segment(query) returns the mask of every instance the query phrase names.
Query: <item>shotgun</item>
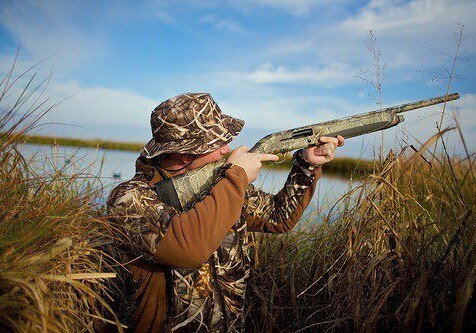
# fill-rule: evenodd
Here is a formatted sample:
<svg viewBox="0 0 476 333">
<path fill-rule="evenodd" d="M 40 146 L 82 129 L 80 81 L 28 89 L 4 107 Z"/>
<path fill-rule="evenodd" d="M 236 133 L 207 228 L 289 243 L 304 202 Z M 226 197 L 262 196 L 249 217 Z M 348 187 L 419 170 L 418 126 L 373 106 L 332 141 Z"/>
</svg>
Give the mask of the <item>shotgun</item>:
<svg viewBox="0 0 476 333">
<path fill-rule="evenodd" d="M 250 152 L 277 154 L 317 145 L 320 136 L 335 137 L 340 134 L 346 139 L 386 129 L 390 128 L 404 121 L 404 117 L 400 113 L 409 111 L 455 100 L 460 97 L 458 93 L 454 93 L 429 99 L 413 102 L 356 115 L 282 131 L 270 134 L 262 138 L 251 148 Z M 219 161 L 210 163 L 202 167 L 174 177 L 160 181 L 155 185 L 157 193 L 168 203 L 181 211 L 189 209 L 198 201 L 208 194 L 213 185 L 215 178 L 225 161 Z"/>
</svg>

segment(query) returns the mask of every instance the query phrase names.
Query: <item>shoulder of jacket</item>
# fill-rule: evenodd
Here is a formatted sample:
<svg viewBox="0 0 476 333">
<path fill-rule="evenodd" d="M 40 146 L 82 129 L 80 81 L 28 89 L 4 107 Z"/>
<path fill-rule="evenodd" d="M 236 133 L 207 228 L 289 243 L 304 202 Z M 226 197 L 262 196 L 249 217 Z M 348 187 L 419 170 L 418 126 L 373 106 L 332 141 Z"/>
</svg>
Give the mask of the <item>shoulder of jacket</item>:
<svg viewBox="0 0 476 333">
<path fill-rule="evenodd" d="M 134 202 L 138 202 L 144 199 L 151 199 L 158 200 L 158 197 L 155 191 L 149 186 L 147 182 L 141 180 L 133 179 L 122 183 L 116 186 L 111 192 L 107 201 L 108 206 L 119 206 L 126 203 Z"/>
</svg>

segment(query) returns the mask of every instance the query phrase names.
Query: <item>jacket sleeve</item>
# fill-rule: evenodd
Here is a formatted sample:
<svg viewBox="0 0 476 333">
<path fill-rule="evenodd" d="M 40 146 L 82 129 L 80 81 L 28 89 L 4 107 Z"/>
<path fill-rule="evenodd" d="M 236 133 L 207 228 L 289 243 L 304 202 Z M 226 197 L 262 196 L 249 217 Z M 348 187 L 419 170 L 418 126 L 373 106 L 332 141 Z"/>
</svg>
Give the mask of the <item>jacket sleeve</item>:
<svg viewBox="0 0 476 333">
<path fill-rule="evenodd" d="M 146 184 L 129 184 L 112 192 L 108 204 L 108 214 L 110 219 L 125 233 L 127 240 L 123 240 L 123 245 L 137 255 L 142 255 L 156 262 L 177 267 L 188 268 L 199 267 L 216 250 L 227 233 L 240 217 L 247 184 L 247 177 L 245 171 L 237 166 L 231 166 L 203 200 L 195 204 L 193 208 L 185 212 L 181 213 L 161 201 L 153 189 Z"/>
<path fill-rule="evenodd" d="M 294 227 L 308 205 L 314 193 L 318 179 L 322 176 L 321 167 L 314 167 L 302 159 L 299 154 L 295 154 L 293 165 L 283 188 L 275 195 L 271 195 L 252 185 L 249 185 L 246 191 L 243 217 L 244 215 L 249 231 L 256 231 L 274 233 L 283 233 L 289 231 Z"/>
</svg>

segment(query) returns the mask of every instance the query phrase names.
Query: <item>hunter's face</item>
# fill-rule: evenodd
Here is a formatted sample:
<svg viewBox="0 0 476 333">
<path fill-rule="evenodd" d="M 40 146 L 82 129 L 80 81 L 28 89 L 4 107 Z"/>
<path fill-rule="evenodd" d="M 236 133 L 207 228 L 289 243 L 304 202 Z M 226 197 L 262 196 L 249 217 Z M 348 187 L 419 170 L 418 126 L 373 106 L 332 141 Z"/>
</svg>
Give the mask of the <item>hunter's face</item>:
<svg viewBox="0 0 476 333">
<path fill-rule="evenodd" d="M 222 147 L 221 147 L 214 151 L 205 154 L 201 154 L 196 157 L 194 161 L 190 166 L 189 169 L 195 169 L 205 165 L 212 162 L 223 160 L 225 155 L 231 152 L 229 145 L 228 144 Z"/>
</svg>

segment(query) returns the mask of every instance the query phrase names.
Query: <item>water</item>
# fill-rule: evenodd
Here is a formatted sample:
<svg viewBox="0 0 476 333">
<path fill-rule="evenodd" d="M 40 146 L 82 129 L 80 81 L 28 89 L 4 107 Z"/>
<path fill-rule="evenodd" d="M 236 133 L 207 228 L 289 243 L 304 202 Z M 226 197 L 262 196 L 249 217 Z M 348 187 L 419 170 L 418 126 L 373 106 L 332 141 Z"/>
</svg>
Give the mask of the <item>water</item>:
<svg viewBox="0 0 476 333">
<path fill-rule="evenodd" d="M 105 201 L 111 190 L 118 184 L 133 177 L 135 170 L 135 162 L 139 153 L 125 151 L 88 148 L 81 148 L 57 146 L 35 145 L 23 145 L 21 151 L 26 158 L 34 158 L 36 164 L 40 167 L 52 170 L 56 168 L 62 169 L 65 174 L 80 174 L 93 177 L 99 181 L 103 189 L 103 200 Z M 306 212 L 317 212 L 321 214 L 326 214 L 335 202 L 349 190 L 349 179 L 325 175 L 320 179 L 314 196 Z M 280 169 L 262 169 L 254 184 L 273 194 L 279 191 L 287 178 L 288 171 Z"/>
</svg>

